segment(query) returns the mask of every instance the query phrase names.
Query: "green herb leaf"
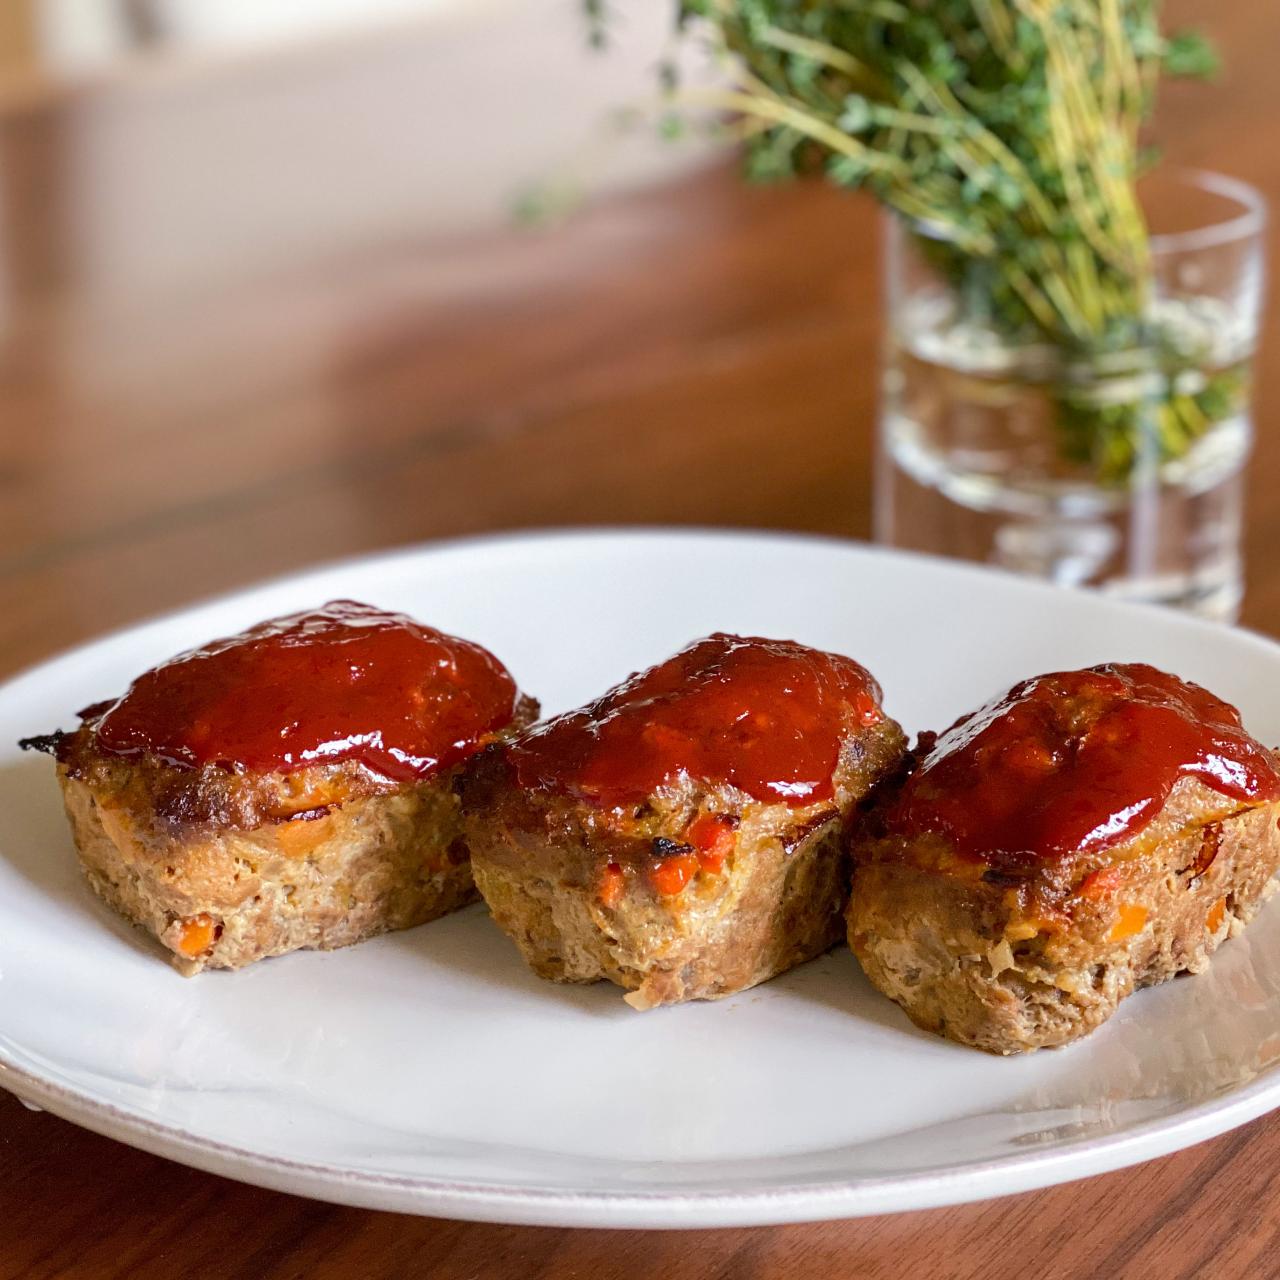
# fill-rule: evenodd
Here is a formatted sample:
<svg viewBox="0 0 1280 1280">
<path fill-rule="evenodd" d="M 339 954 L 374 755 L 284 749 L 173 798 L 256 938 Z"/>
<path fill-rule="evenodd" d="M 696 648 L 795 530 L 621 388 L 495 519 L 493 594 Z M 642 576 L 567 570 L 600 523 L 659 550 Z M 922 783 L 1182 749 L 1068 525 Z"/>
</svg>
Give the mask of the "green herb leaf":
<svg viewBox="0 0 1280 1280">
<path fill-rule="evenodd" d="M 1214 79 L 1221 73 L 1221 60 L 1214 46 L 1199 33 L 1194 31 L 1183 31 L 1171 35 L 1166 41 L 1163 52 L 1163 67 L 1166 73 L 1172 76 L 1205 79 Z"/>
<path fill-rule="evenodd" d="M 1211 47 L 1196 33 L 1163 34 L 1155 0 L 677 0 L 677 25 L 699 41 L 709 38 L 737 75 L 719 98 L 729 117 L 747 126 L 746 170 L 755 180 L 774 181 L 819 168 L 840 187 L 863 187 L 914 227 L 930 229 L 918 245 L 969 308 L 1010 340 L 1051 344 L 1072 360 L 1125 350 L 1149 338 L 1149 302 L 1153 289 L 1148 237 L 1134 184 L 1151 157 L 1138 146 L 1139 126 L 1149 114 L 1159 74 L 1213 76 L 1219 63 Z M 1064 394 L 1059 408 L 1064 454 L 1090 460 L 1110 476 L 1136 465 L 1151 404 L 1099 405 Z M 1160 405 L 1160 437 L 1167 454 L 1187 447 L 1233 398 L 1183 391 Z M 602 33 L 611 9 L 626 0 L 583 0 L 592 27 Z M 675 88 L 674 70 L 666 70 L 663 85 Z M 659 127 L 675 132 L 665 115 Z"/>
</svg>

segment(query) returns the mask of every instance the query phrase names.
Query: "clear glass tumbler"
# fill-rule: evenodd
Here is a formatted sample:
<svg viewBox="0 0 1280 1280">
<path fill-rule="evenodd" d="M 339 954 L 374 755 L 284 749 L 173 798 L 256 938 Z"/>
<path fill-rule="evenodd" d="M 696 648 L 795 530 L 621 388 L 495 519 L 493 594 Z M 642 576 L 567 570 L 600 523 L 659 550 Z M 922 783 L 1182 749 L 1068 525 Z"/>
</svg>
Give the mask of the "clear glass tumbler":
<svg viewBox="0 0 1280 1280">
<path fill-rule="evenodd" d="M 1155 285 L 1141 343 L 1086 360 L 1044 345 L 1012 344 L 985 321 L 981 286 L 946 284 L 929 265 L 921 242 L 930 232 L 888 221 L 885 266 L 888 332 L 884 359 L 875 514 L 877 540 L 894 546 L 986 562 L 1068 585 L 1091 586 L 1124 598 L 1172 605 L 1220 620 L 1235 619 L 1242 595 L 1240 543 L 1243 471 L 1251 443 L 1250 378 L 1264 287 L 1265 200 L 1248 185 L 1216 174 L 1172 171 L 1145 179 L 1140 190 L 1151 231 Z"/>
</svg>

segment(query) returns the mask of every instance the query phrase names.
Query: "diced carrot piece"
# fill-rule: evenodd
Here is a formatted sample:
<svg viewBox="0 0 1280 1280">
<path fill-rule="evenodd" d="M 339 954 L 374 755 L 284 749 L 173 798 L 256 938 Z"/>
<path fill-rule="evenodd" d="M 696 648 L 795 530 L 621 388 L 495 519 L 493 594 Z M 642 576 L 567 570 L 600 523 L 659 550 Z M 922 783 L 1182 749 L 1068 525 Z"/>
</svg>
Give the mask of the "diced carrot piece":
<svg viewBox="0 0 1280 1280">
<path fill-rule="evenodd" d="M 1134 936 L 1141 932 L 1148 920 L 1148 912 L 1145 907 L 1133 904 L 1120 904 L 1117 922 L 1109 933 L 1109 941 L 1120 941 Z"/>
<path fill-rule="evenodd" d="M 1218 854 L 1221 845 L 1222 827 L 1221 823 L 1211 823 L 1202 829 L 1200 845 L 1195 859 L 1188 869 L 1190 874 L 1187 882 L 1188 888 L 1207 872 L 1213 864 Z"/>
<path fill-rule="evenodd" d="M 1226 907 L 1225 898 L 1221 898 L 1211 907 L 1206 919 L 1206 929 L 1209 934 L 1216 934 L 1223 923 Z"/>
<path fill-rule="evenodd" d="M 695 820 L 686 833 L 686 840 L 694 846 L 700 867 L 711 872 L 721 872 L 725 860 L 732 851 L 736 840 L 736 820 L 724 815 L 706 814 Z"/>
<path fill-rule="evenodd" d="M 698 870 L 698 858 L 693 852 L 670 856 L 655 864 L 650 873 L 651 882 L 656 890 L 664 896 L 673 896 L 682 891 Z"/>
<path fill-rule="evenodd" d="M 1077 889 L 1078 896 L 1096 900 L 1121 887 L 1124 881 L 1124 870 L 1117 865 L 1098 869 L 1086 876 Z"/>
<path fill-rule="evenodd" d="M 602 877 L 598 895 L 598 899 L 603 906 L 610 909 L 616 906 L 622 894 L 625 884 L 624 872 L 619 864 L 611 862 L 606 867 Z"/>
<path fill-rule="evenodd" d="M 330 823 L 327 817 L 318 818 L 298 818 L 278 824 L 275 828 L 275 833 L 278 844 L 285 855 L 292 858 L 305 856 L 326 838 L 330 830 Z"/>
<path fill-rule="evenodd" d="M 212 944 L 215 939 L 215 923 L 209 915 L 202 913 L 181 921 L 177 942 L 177 949 L 187 958 L 194 958 L 205 952 Z"/>
</svg>

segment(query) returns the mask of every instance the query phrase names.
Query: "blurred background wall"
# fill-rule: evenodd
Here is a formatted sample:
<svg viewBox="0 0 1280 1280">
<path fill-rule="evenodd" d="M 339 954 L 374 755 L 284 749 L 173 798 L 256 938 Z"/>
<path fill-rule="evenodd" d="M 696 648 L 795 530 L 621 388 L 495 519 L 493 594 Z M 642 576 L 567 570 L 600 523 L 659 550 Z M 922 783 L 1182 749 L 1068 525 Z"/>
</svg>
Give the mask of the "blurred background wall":
<svg viewBox="0 0 1280 1280">
<path fill-rule="evenodd" d="M 703 143 L 661 143 L 647 126 L 619 133 L 610 123 L 620 108 L 653 102 L 654 72 L 667 47 L 671 0 L 617 0 L 616 44 L 604 55 L 589 50 L 577 0 L 0 0 L 0 649 L 11 667 L 119 622 L 323 559 L 423 539 L 547 524 L 633 522 L 756 525 L 868 536 L 881 297 L 878 213 L 870 201 L 817 183 L 765 188 L 743 184 L 736 161 Z M 1162 96 L 1156 134 L 1176 162 L 1222 168 L 1280 195 L 1276 133 L 1280 21 L 1256 0 L 1169 0 L 1170 22 L 1200 21 L 1224 46 L 1222 86 L 1171 85 Z M 572 218 L 531 229 L 512 220 L 518 200 L 548 182 L 592 195 Z M 1255 502 L 1254 559 L 1266 559 L 1280 529 Z M 1280 607 L 1280 577 L 1251 588 L 1255 623 Z M 1260 422 L 1280 391 L 1280 363 L 1260 368 Z"/>
<path fill-rule="evenodd" d="M 77 278 L 94 295 L 189 285 L 363 241 L 464 230 L 502 223 L 531 191 L 562 191 L 585 181 L 594 192 L 634 185 L 698 162 L 697 146 L 663 147 L 651 128 L 616 128 L 618 110 L 653 99 L 653 68 L 665 50 L 670 15 L 665 4 L 632 5 L 609 57 L 591 55 L 577 6 L 564 0 L 36 0 L 6 0 L 0 7 L 0 102 L 35 104 L 52 93 L 71 95 L 56 146 L 43 148 L 39 175 L 12 159 L 0 168 L 7 206 L 23 205 L 36 184 L 44 216 L 74 241 Z M 76 110 L 76 87 L 93 105 Z"/>
</svg>

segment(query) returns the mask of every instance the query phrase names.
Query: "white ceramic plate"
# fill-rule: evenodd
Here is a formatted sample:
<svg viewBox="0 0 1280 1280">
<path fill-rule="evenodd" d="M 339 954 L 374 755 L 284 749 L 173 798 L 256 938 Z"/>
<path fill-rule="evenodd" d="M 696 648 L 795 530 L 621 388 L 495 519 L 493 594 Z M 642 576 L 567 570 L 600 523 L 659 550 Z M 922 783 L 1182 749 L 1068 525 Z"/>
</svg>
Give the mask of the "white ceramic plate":
<svg viewBox="0 0 1280 1280">
<path fill-rule="evenodd" d="M 1137 995 L 1097 1034 L 1069 1048 L 1004 1061 L 925 1035 L 869 986 L 843 948 L 759 989 L 719 1002 L 634 1013 L 611 985 L 565 989 L 534 979 L 480 908 L 342 952 L 296 954 L 235 973 L 181 979 L 140 935 L 111 916 L 80 882 L 48 760 L 18 753 L 17 737 L 72 724 L 75 709 L 120 691 L 138 671 L 176 651 L 270 616 L 346 595 L 403 611 L 491 646 L 550 712 L 568 707 L 712 629 L 788 637 L 855 655 L 881 679 L 890 709 L 910 731 L 943 724 L 1024 675 L 1107 660 L 1146 660 L 1206 684 L 1244 709 L 1247 724 L 1264 739 L 1280 742 L 1280 647 L 1249 634 L 954 565 L 811 538 L 707 533 L 585 533 L 496 539 L 422 549 L 318 570 L 146 624 L 54 660 L 0 688 L 0 1085 L 89 1128 L 204 1169 L 287 1191 L 388 1209 L 503 1222 L 662 1227 L 765 1223 L 885 1212 L 1004 1194 L 1107 1170 L 1180 1148 L 1244 1122 L 1280 1103 L 1280 906 L 1269 909 L 1201 975 Z"/>
</svg>

